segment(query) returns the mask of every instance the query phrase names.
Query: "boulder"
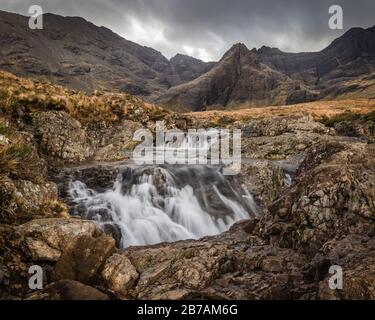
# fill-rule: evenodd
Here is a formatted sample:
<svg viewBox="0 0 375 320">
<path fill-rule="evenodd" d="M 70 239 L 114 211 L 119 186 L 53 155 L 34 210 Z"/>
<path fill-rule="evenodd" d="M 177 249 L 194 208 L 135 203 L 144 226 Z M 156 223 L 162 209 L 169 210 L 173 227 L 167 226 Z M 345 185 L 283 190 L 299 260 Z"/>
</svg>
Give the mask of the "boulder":
<svg viewBox="0 0 375 320">
<path fill-rule="evenodd" d="M 75 239 L 71 243 L 67 245 L 55 267 L 55 279 L 60 280 L 65 279 L 76 280 L 86 284 L 94 283 L 108 257 L 115 252 L 115 240 L 111 237 L 104 235 L 95 238 L 91 235 L 83 235 Z"/>
<path fill-rule="evenodd" d="M 285 247 L 290 247 L 308 251 L 312 255 L 326 242 L 332 239 L 339 239 L 350 234 L 362 234 L 369 235 L 374 233 L 375 205 L 375 190 L 374 186 L 375 176 L 375 150 L 374 145 L 362 143 L 347 143 L 334 141 L 321 144 L 310 149 L 296 176 L 293 185 L 283 193 L 279 199 L 269 206 L 269 214 L 265 214 L 259 227 L 261 233 L 273 243 Z"/>
<path fill-rule="evenodd" d="M 108 259 L 105 264 L 102 274 L 104 280 L 109 289 L 122 296 L 126 296 L 138 279 L 139 275 L 137 271 L 130 261 L 125 255 L 115 254 Z"/>
<path fill-rule="evenodd" d="M 22 225 L 15 228 L 17 236 L 20 239 L 23 250 L 28 258 L 34 261 L 58 261 L 62 253 L 67 245 L 74 241 L 79 237 L 85 235 L 96 237 L 102 234 L 102 233 L 93 222 L 77 219 L 64 219 L 54 218 L 52 219 L 37 219 Z"/>
</svg>

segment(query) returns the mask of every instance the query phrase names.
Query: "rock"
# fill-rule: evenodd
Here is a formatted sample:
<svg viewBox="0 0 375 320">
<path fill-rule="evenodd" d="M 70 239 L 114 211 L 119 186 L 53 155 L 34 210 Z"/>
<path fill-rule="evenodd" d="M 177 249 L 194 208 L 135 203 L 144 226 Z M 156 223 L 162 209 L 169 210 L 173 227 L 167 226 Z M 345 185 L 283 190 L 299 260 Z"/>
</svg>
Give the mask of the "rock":
<svg viewBox="0 0 375 320">
<path fill-rule="evenodd" d="M 266 214 L 260 226 L 264 227 L 263 234 L 270 239 L 276 241 L 279 245 L 301 249 L 305 249 L 312 254 L 326 242 L 332 239 L 338 239 L 349 234 L 372 234 L 374 229 L 373 222 L 375 215 L 375 190 L 373 181 L 375 181 L 374 160 L 375 151 L 374 146 L 362 143 L 349 143 L 327 142 L 310 149 L 296 176 L 294 185 L 290 188 L 276 201 L 269 206 L 270 215 Z M 287 224 L 288 228 L 283 231 L 279 230 L 278 234 L 271 233 L 272 225 L 280 222 Z"/>
<path fill-rule="evenodd" d="M 90 235 L 84 235 L 77 238 L 66 246 L 62 254 L 55 267 L 55 279 L 58 280 L 66 279 L 75 280 L 86 284 L 90 284 L 94 283 L 104 264 L 108 257 L 115 252 L 115 240 L 111 237 L 103 235 L 95 238 Z"/>
<path fill-rule="evenodd" d="M 96 148 L 95 152 L 93 156 L 95 161 L 120 161 L 131 158 L 133 149 L 140 142 L 133 141 L 134 133 L 143 127 L 137 122 L 128 120 L 124 120 L 108 128 L 89 128 L 88 132 L 93 141 L 95 142 Z"/>
<path fill-rule="evenodd" d="M 93 222 L 77 219 L 57 219 L 36 219 L 20 226 L 16 227 L 16 233 L 19 239 L 21 239 L 21 246 L 27 257 L 35 261 L 58 261 L 66 246 L 79 237 L 85 235 L 96 237 L 102 233 Z"/>
<path fill-rule="evenodd" d="M 351 121 L 343 121 L 336 124 L 335 124 L 334 128 L 338 135 L 348 136 L 355 137 L 361 137 L 367 139 L 368 141 L 373 143 L 375 140 L 375 122 L 373 121 L 355 120 Z"/>
<path fill-rule="evenodd" d="M 59 204 L 58 199 L 58 190 L 55 183 L 42 181 L 35 183 L 31 181 L 18 179 L 13 180 L 7 177 L 2 176 L 0 179 L 0 192 L 1 196 L 0 203 L 1 214 L 0 215 L 1 221 L 9 224 L 16 225 L 24 223 L 33 219 L 62 216 L 63 212 L 58 212 L 54 210 Z"/>
<path fill-rule="evenodd" d="M 57 282 L 53 283 L 44 289 L 40 290 L 35 293 L 31 294 L 27 297 L 27 300 L 107 300 L 111 299 L 107 295 L 92 287 L 88 286 L 76 281 L 68 280 L 62 280 Z"/>
<path fill-rule="evenodd" d="M 335 300 L 342 299 L 349 300 L 358 299 L 373 300 L 375 297 L 375 289 L 374 285 L 375 277 L 375 270 L 374 266 L 375 258 L 374 250 L 375 246 L 375 239 L 362 235 L 350 235 L 341 240 L 333 240 L 325 244 L 318 254 L 314 258 L 311 263 L 309 272 L 313 274 L 318 272 L 317 266 L 322 265 L 322 261 L 325 261 L 325 268 L 321 269 L 318 295 L 318 299 L 324 299 Z M 344 288 L 337 290 L 332 290 L 329 285 L 329 281 L 333 274 L 329 274 L 328 269 L 332 266 L 338 266 L 342 268 L 343 274 L 342 283 Z"/>
<path fill-rule="evenodd" d="M 89 138 L 86 132 L 78 121 L 70 117 L 67 113 L 60 111 L 49 111 L 47 112 L 39 112 L 34 115 L 32 121 L 36 137 L 38 137 L 40 141 L 40 147 L 50 156 L 56 159 L 60 159 L 69 162 L 81 162 L 89 158 L 93 152 Z"/>
<path fill-rule="evenodd" d="M 109 289 L 122 296 L 127 296 L 129 290 L 131 289 L 138 279 L 139 275 L 137 271 L 130 261 L 125 255 L 116 254 L 107 259 L 106 263 L 102 272 L 102 276 L 105 282 Z"/>
<path fill-rule="evenodd" d="M 19 180 L 15 182 L 19 195 L 18 200 L 19 203 L 22 203 L 21 210 L 28 212 L 31 214 L 38 214 L 43 207 L 45 205 L 49 202 L 57 201 L 58 197 L 58 190 L 57 186 L 53 182 L 49 182 L 44 184 L 35 184 L 29 181 L 23 180 Z"/>
<path fill-rule="evenodd" d="M 279 195 L 286 186 L 285 179 L 285 175 L 283 169 L 279 166 L 272 164 L 267 161 L 258 160 L 248 163 L 243 163 L 238 178 L 242 185 L 246 186 L 247 190 L 254 196 L 258 205 L 265 207 L 273 202 Z"/>
</svg>

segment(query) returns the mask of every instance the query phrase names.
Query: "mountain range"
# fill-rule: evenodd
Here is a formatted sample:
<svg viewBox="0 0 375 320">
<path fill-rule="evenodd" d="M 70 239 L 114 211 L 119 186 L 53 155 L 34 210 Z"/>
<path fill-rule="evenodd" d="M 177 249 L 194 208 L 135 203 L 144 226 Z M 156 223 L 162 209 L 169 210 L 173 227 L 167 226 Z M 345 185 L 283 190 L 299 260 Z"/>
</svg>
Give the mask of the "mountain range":
<svg viewBox="0 0 375 320">
<path fill-rule="evenodd" d="M 99 27 L 79 17 L 64 17 L 49 13 L 44 15 L 44 30 L 32 30 L 28 28 L 28 17 L 12 13 L 0 11 L 0 68 L 18 75 L 51 82 L 90 93 L 95 90 L 117 92 L 125 92 L 139 96 L 148 101 L 155 102 L 175 110 L 233 109 L 269 105 L 283 105 L 327 99 L 354 98 L 375 98 L 375 27 L 366 29 L 360 28 L 351 29 L 320 52 L 304 53 L 285 53 L 276 48 L 265 47 L 250 50 L 243 44 L 236 44 L 217 62 L 205 62 L 185 55 L 179 54 L 169 60 L 156 50 L 128 41 L 104 27 Z"/>
</svg>

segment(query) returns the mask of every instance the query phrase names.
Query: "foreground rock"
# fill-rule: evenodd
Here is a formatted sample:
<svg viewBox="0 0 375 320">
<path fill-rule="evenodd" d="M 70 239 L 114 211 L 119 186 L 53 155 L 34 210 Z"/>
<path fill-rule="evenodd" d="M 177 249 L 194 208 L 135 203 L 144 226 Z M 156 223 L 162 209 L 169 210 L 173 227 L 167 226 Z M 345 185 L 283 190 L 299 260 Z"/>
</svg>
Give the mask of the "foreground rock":
<svg viewBox="0 0 375 320">
<path fill-rule="evenodd" d="M 94 283 L 107 258 L 109 258 L 115 251 L 115 241 L 112 237 L 102 236 L 95 238 L 91 235 L 83 235 L 71 241 L 62 254 L 55 267 L 55 279 L 59 280 L 62 279 L 67 279 L 76 280 L 85 283 Z"/>
<path fill-rule="evenodd" d="M 85 235 L 91 236 L 95 238 L 101 234 L 101 232 L 93 222 L 76 219 L 37 219 L 20 226 L 15 229 L 16 235 L 20 241 L 20 245 L 28 258 L 34 261 L 57 261 L 61 255 L 66 246 L 79 237 Z"/>
<path fill-rule="evenodd" d="M 284 190 L 279 198 L 267 207 L 260 220 L 245 221 L 236 225 L 228 232 L 218 236 L 206 238 L 199 241 L 189 241 L 138 248 L 130 248 L 107 261 L 104 274 L 105 284 L 120 297 L 142 299 L 199 299 L 203 298 L 220 299 L 374 299 L 373 284 L 375 280 L 374 263 L 375 176 L 374 145 L 363 143 L 348 143 L 345 139 L 341 142 L 324 142 L 308 150 L 305 159 L 296 173 L 292 185 Z M 344 273 L 344 291 L 334 291 L 328 288 L 329 268 L 334 265 L 342 266 Z"/>
<path fill-rule="evenodd" d="M 108 300 L 110 299 L 107 295 L 92 287 L 88 286 L 76 281 L 68 280 L 61 280 L 61 281 L 54 283 L 50 285 L 46 288 L 30 295 L 25 298 L 28 300 Z"/>
</svg>

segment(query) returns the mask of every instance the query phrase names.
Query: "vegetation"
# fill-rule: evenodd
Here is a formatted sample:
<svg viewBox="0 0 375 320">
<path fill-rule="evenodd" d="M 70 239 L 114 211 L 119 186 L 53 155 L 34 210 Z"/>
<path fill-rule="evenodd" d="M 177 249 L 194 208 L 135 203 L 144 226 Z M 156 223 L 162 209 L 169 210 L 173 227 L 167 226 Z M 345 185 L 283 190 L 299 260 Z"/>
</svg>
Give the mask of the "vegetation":
<svg viewBox="0 0 375 320">
<path fill-rule="evenodd" d="M 37 183 L 44 180 L 44 164 L 38 155 L 35 149 L 29 145 L 24 142 L 22 138 L 16 137 L 8 144 L 0 145 L 0 175 L 4 176 L 8 176 L 12 178 L 19 179 L 29 180 Z"/>
<path fill-rule="evenodd" d="M 78 92 L 56 85 L 45 82 L 33 81 L 29 79 L 19 78 L 9 73 L 0 71 L 0 112 L 8 116 L 15 118 L 24 116 L 33 112 L 42 111 L 52 111 L 50 110 L 64 111 L 83 124 L 105 122 L 112 123 L 122 119 L 126 119 L 135 120 L 141 122 L 146 119 L 151 120 L 159 120 L 166 116 L 168 112 L 154 105 L 146 103 L 139 98 L 126 94 L 105 94 L 96 92 L 90 96 L 82 92 Z M 143 116 L 147 113 L 147 118 Z"/>
<path fill-rule="evenodd" d="M 366 114 L 362 114 L 357 112 L 347 111 L 344 112 L 340 114 L 335 115 L 331 117 L 323 117 L 321 121 L 323 123 L 328 127 L 333 127 L 338 123 L 346 121 L 353 121 L 357 120 L 368 121 L 375 121 L 375 110 Z"/>
</svg>

